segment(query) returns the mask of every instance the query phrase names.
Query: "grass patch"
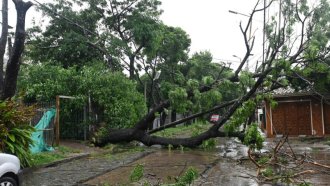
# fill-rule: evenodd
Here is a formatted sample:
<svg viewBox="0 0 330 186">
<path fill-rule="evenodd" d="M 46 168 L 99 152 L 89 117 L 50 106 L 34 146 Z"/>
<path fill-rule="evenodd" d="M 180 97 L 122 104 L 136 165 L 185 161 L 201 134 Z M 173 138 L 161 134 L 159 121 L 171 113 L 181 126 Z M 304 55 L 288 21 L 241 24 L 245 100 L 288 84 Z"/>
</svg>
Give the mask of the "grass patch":
<svg viewBox="0 0 330 186">
<path fill-rule="evenodd" d="M 180 137 L 185 136 L 183 137 L 193 136 L 197 136 L 195 135 L 203 132 L 209 129 L 212 125 L 209 124 L 204 122 L 195 122 L 195 123 L 188 125 L 182 125 L 171 128 L 166 129 L 155 133 L 154 135 L 156 136 L 165 137 Z"/>
<path fill-rule="evenodd" d="M 137 146 L 136 144 L 132 143 L 125 143 L 121 144 L 110 144 L 104 147 L 104 148 L 108 152 L 101 154 L 95 156 L 101 156 L 106 158 L 109 160 L 117 160 L 122 159 L 136 153 L 145 151 L 145 147 L 141 146 Z"/>
<path fill-rule="evenodd" d="M 63 146 L 58 146 L 60 147 L 56 147 L 54 151 L 48 152 L 42 152 L 34 154 L 32 154 L 32 160 L 31 162 L 33 166 L 38 166 L 47 164 L 64 159 L 68 157 L 69 157 L 70 154 L 79 152 L 78 150 Z"/>
<path fill-rule="evenodd" d="M 181 125 L 173 128 L 169 128 L 158 132 L 152 135 L 163 137 L 172 138 L 178 137 L 179 138 L 186 137 L 190 137 L 197 136 L 202 133 L 208 130 L 212 125 L 207 122 L 196 122 L 190 125 Z M 199 147 L 205 150 L 209 150 L 213 149 L 216 145 L 216 139 L 212 138 L 211 139 L 205 140 Z M 170 145 L 168 146 L 169 150 L 170 150 L 174 147 Z M 183 149 L 183 147 L 179 147 L 181 148 L 182 151 Z"/>
</svg>

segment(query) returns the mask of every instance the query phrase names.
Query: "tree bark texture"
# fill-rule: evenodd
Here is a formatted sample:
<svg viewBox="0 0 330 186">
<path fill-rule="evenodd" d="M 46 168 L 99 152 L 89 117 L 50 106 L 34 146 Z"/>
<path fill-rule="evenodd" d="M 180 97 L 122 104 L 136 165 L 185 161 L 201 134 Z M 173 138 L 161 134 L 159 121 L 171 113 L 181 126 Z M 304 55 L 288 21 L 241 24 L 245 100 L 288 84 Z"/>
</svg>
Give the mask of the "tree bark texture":
<svg viewBox="0 0 330 186">
<path fill-rule="evenodd" d="M 20 68 L 21 60 L 21 56 L 23 52 L 24 48 L 25 36 L 26 35 L 25 30 L 25 19 L 27 10 L 33 5 L 31 2 L 24 2 L 21 0 L 13 0 L 16 9 L 17 15 L 17 20 L 16 27 L 14 44 L 13 46 L 11 55 L 10 55 L 6 70 L 6 74 L 4 82 L 4 86 L 2 94 L 2 100 L 7 99 L 12 97 L 15 95 L 17 80 L 18 73 Z"/>
<path fill-rule="evenodd" d="M 129 78 L 133 80 L 134 79 L 135 69 L 134 63 L 135 61 L 135 55 L 134 57 L 133 55 L 129 57 Z"/>
<path fill-rule="evenodd" d="M 2 92 L 3 88 L 3 75 L 4 59 L 6 48 L 8 33 L 8 0 L 2 0 L 2 28 L 0 42 L 0 92 Z"/>
</svg>

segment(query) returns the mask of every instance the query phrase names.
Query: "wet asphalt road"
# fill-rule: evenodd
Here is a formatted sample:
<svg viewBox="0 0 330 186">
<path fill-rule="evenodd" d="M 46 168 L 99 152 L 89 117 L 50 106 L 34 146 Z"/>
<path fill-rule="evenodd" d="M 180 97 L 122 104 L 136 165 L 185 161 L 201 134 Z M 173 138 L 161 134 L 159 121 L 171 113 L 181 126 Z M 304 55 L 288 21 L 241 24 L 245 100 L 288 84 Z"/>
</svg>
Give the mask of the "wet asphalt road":
<svg viewBox="0 0 330 186">
<path fill-rule="evenodd" d="M 152 152 L 146 151 L 144 152 L 139 152 L 134 154 L 130 154 L 128 158 L 124 156 L 114 160 L 102 155 L 96 156 L 91 156 L 79 159 L 64 163 L 61 163 L 54 166 L 42 168 L 36 170 L 32 170 L 28 171 L 23 174 L 23 186 L 60 186 L 83 185 L 79 183 L 92 178 L 103 174 L 124 165 L 134 161 Z"/>
<path fill-rule="evenodd" d="M 196 167 L 201 175 L 198 180 L 195 181 L 194 185 L 208 186 L 219 185 L 234 185 L 232 186 L 260 185 L 252 178 L 256 173 L 255 167 L 251 164 L 240 164 L 238 160 L 246 156 L 247 148 L 239 142 L 235 140 L 226 138 L 221 138 L 216 149 L 211 151 L 189 150 L 185 151 L 175 150 L 169 151 L 165 149 L 150 149 L 144 152 L 139 152 L 115 159 L 110 159 L 105 156 L 93 156 L 80 159 L 50 167 L 43 168 L 24 174 L 24 180 L 23 185 L 29 186 L 82 185 L 119 185 L 127 182 L 130 174 L 134 166 L 138 164 L 144 164 L 146 179 L 150 182 L 156 184 L 161 181 L 164 183 L 169 176 L 175 177 L 181 174 L 184 170 L 190 166 Z M 293 149 L 298 152 L 305 152 L 309 154 L 317 161 L 321 163 L 330 165 L 330 146 L 321 143 L 294 141 L 290 142 Z M 305 178 L 315 185 L 329 185 L 330 181 L 330 174 L 323 175 L 311 175 Z M 272 142 L 267 142 L 265 145 L 269 147 Z M 264 186 L 268 184 L 260 184 Z"/>
</svg>

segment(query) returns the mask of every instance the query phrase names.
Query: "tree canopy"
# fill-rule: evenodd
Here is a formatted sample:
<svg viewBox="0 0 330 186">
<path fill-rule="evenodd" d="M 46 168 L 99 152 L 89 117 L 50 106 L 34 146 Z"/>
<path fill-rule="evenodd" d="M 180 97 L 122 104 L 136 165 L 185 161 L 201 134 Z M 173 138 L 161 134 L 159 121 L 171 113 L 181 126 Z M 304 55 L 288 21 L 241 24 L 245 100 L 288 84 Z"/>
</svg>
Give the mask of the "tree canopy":
<svg viewBox="0 0 330 186">
<path fill-rule="evenodd" d="M 270 94 L 274 89 L 292 87 L 300 91 L 313 91 L 319 93 L 329 91 L 329 43 L 330 35 L 329 2 L 321 0 L 310 6 L 307 1 L 296 1 L 286 0 L 282 2 L 280 12 L 269 20 L 264 29 L 265 41 L 264 59 L 251 71 L 245 71 L 244 67 L 249 60 L 254 48 L 255 35 L 249 36 L 248 32 L 255 14 L 271 8 L 273 0 L 264 5 L 257 2 L 246 25 L 239 24 L 246 50 L 237 69 L 232 69 L 225 63 L 212 63 L 212 55 L 208 52 L 198 52 L 189 57 L 188 53 L 191 41 L 188 34 L 182 29 L 166 25 L 158 18 L 162 12 L 159 8 L 160 1 L 156 0 L 96 0 L 69 1 L 57 0 L 52 3 L 39 5 L 40 9 L 51 20 L 45 28 L 36 27 L 30 30 L 26 56 L 30 63 L 27 64 L 26 72 L 22 72 L 21 90 L 25 90 L 28 99 L 50 98 L 61 91 L 66 91 L 72 94 L 85 96 L 89 93 L 104 113 L 110 113 L 109 126 L 96 135 L 93 142 L 97 145 L 104 145 L 109 142 L 117 142 L 137 140 L 147 145 L 155 144 L 193 147 L 201 144 L 203 140 L 220 136 L 244 136 L 245 131 L 239 131 L 239 126 L 246 122 L 260 102 L 265 99 L 271 99 Z M 221 119 L 206 131 L 194 137 L 176 139 L 159 137 L 151 134 L 156 130 L 160 130 L 220 110 L 224 111 Z M 188 114 L 187 118 L 173 122 L 158 129 L 148 131 L 158 113 L 165 115 L 169 111 Z M 122 115 L 129 112 L 132 119 L 122 125 Z M 47 78 L 38 83 L 40 73 Z M 145 113 L 143 101 L 147 104 L 148 109 Z M 129 80 L 122 74 L 123 70 L 128 74 Z M 140 92 L 135 92 L 135 85 Z M 221 131 L 224 125 L 226 131 Z"/>
</svg>

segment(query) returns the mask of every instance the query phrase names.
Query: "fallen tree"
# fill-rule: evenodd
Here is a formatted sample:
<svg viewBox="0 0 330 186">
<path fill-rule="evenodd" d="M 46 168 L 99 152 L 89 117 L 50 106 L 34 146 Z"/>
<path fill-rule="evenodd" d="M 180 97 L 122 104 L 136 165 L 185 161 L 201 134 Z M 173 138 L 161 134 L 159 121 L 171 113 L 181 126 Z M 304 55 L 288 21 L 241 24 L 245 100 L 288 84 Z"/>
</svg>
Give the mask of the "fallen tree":
<svg viewBox="0 0 330 186">
<path fill-rule="evenodd" d="M 207 111 L 192 115 L 192 116 L 172 123 L 150 131 L 147 130 L 155 118 L 155 114 L 161 112 L 172 105 L 169 100 L 154 102 L 156 103 L 147 115 L 140 120 L 133 128 L 114 130 L 109 130 L 106 136 L 101 137 L 96 135 L 93 139 L 93 143 L 98 146 L 102 146 L 108 143 L 112 143 L 124 141 L 128 142 L 134 140 L 139 141 L 148 146 L 156 144 L 167 145 L 193 147 L 200 145 L 206 139 L 222 136 L 242 137 L 243 133 L 233 131 L 226 133 L 221 132 L 218 130 L 229 121 L 242 106 L 246 102 L 253 99 L 259 99 L 256 97 L 280 87 L 286 87 L 288 84 L 286 78 L 294 67 L 306 65 L 309 60 L 319 60 L 320 62 L 328 60 L 329 49 L 328 45 L 318 46 L 318 50 L 310 51 L 316 39 L 315 35 L 322 34 L 318 29 L 322 25 L 318 25 L 314 20 L 319 18 L 320 12 L 324 12 L 324 7 L 329 7 L 327 2 L 322 2 L 311 9 L 304 9 L 303 6 L 308 6 L 302 2 L 293 3 L 289 1 L 282 4 L 280 12 L 279 23 L 274 20 L 266 25 L 264 32 L 267 42 L 264 53 L 264 60 L 256 66 L 256 71 L 250 75 L 253 82 L 246 93 L 239 98 L 227 103 L 222 104 L 214 108 Z M 221 117 L 220 121 L 198 136 L 187 138 L 174 138 L 174 139 L 155 136 L 150 134 L 176 125 L 186 121 L 214 111 L 224 107 L 228 107 L 226 113 Z M 235 82 L 240 81 L 240 77 L 244 65 L 248 61 L 254 46 L 255 36 L 248 37 L 248 30 L 256 13 L 265 11 L 272 5 L 273 1 L 258 10 L 259 0 L 251 14 L 248 22 L 245 27 L 240 24 L 240 28 L 243 36 L 246 48 L 246 52 L 239 66 L 231 77 L 224 79 L 216 79 L 211 86 L 203 87 L 199 87 L 201 92 L 210 90 L 217 85 L 220 85 L 226 81 Z M 292 34 L 293 25 L 301 27 L 300 32 L 298 37 Z M 188 98 L 193 96 L 191 92 L 187 92 Z M 290 42 L 293 37 L 295 42 Z M 313 56 L 310 56 L 311 52 L 313 52 Z M 322 23 L 323 27 L 327 24 Z"/>
</svg>

